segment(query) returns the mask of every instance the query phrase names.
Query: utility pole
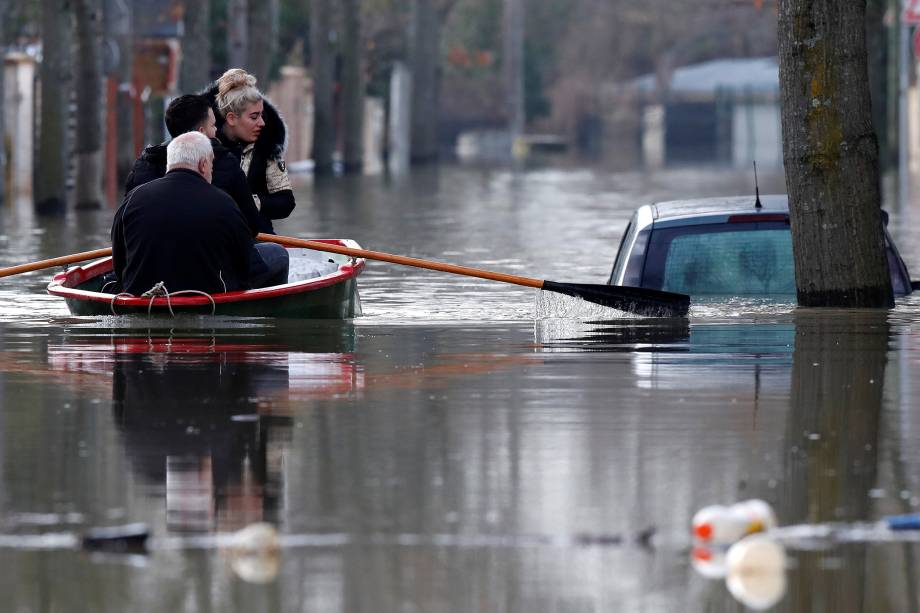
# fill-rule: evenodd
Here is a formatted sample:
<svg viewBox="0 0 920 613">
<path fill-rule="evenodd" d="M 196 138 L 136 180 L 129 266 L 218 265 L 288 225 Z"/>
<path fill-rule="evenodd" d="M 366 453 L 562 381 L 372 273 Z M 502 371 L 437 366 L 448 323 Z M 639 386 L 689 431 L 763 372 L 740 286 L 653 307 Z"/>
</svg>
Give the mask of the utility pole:
<svg viewBox="0 0 920 613">
<path fill-rule="evenodd" d="M 311 68 L 313 78 L 314 112 L 312 154 L 314 165 L 314 174 L 318 176 L 333 173 L 333 154 L 335 147 L 334 112 L 333 86 L 334 82 L 334 55 L 331 40 L 331 17 L 332 7 L 329 0 L 311 0 L 310 46 Z"/>
<path fill-rule="evenodd" d="M 198 92 L 207 86 L 211 78 L 211 37 L 210 33 L 211 7 L 210 0 L 190 0 L 185 2 L 185 9 L 183 19 L 183 30 L 181 46 L 182 54 L 179 78 L 179 88 L 181 92 L 186 93 Z"/>
<path fill-rule="evenodd" d="M 100 0 L 74 0 L 77 47 L 76 60 L 77 75 L 76 92 L 76 136 L 74 149 L 76 157 L 76 208 L 81 209 L 101 208 L 103 200 L 104 132 L 103 119 L 106 106 L 102 78 L 102 59 L 101 54 L 102 32 L 102 4 Z"/>
<path fill-rule="evenodd" d="M 5 179 L 8 166 L 6 151 L 4 132 L 5 86 L 5 60 L 7 35 L 6 32 L 6 22 L 0 22 L 0 207 L 5 202 L 6 188 L 6 183 Z M 0 0 L 0 15 L 8 15 L 8 0 Z"/>
<path fill-rule="evenodd" d="M 440 44 L 440 25 L 438 13 L 433 0 L 412 0 L 409 44 L 410 48 L 409 59 L 412 81 L 411 96 L 412 119 L 410 152 L 412 163 L 436 161 L 438 153 L 438 139 L 439 107 L 438 103 Z"/>
<path fill-rule="evenodd" d="M 235 68 L 247 68 L 246 63 L 248 56 L 249 39 L 248 24 L 248 0 L 228 0 L 227 7 L 227 57 L 228 67 Z M 258 79 L 263 75 L 256 75 Z"/>
<path fill-rule="evenodd" d="M 342 78 L 343 106 L 343 166 L 345 172 L 359 172 L 363 165 L 363 135 L 365 104 L 365 93 L 363 69 L 363 46 L 361 16 L 362 0 L 343 0 L 343 74 Z"/>
<path fill-rule="evenodd" d="M 512 153 L 516 158 L 522 151 L 522 138 L 525 127 L 524 51 L 525 21 L 524 0 L 505 0 L 505 28 L 504 47 L 506 94 L 508 121 Z"/>
<path fill-rule="evenodd" d="M 108 161 L 108 172 L 115 174 L 106 181 L 114 193 L 116 203 L 135 159 L 133 115 L 133 58 L 132 17 L 130 0 L 105 0 L 104 28 L 106 43 L 105 48 L 109 53 L 105 68 L 110 90 L 114 90 L 109 97 L 109 102 L 114 104 L 114 109 L 110 109 L 110 116 L 114 110 L 114 117 L 110 117 L 107 122 L 108 128 L 114 132 L 114 138 L 110 138 L 110 155 L 114 155 L 114 162 Z"/>
<path fill-rule="evenodd" d="M 66 207 L 66 186 L 68 175 L 69 145 L 67 120 L 71 89 L 71 65 L 69 61 L 72 49 L 72 17 L 69 0 L 41 0 L 41 13 L 42 60 L 39 73 L 41 92 L 38 162 L 34 167 L 34 200 L 36 211 L 41 214 L 64 214 Z"/>
<path fill-rule="evenodd" d="M 910 55 L 910 28 L 905 19 L 903 14 L 899 14 L 897 19 L 899 36 L 898 71 L 898 196 L 897 202 L 899 210 L 903 210 L 909 202 L 909 134 L 908 99 Z"/>
<path fill-rule="evenodd" d="M 248 72 L 255 75 L 263 87 L 267 88 L 270 78 L 271 61 L 275 54 L 277 47 L 279 20 L 279 0 L 250 0 L 248 7 L 248 39 L 251 43 L 247 46 L 246 61 L 245 66 Z"/>
</svg>

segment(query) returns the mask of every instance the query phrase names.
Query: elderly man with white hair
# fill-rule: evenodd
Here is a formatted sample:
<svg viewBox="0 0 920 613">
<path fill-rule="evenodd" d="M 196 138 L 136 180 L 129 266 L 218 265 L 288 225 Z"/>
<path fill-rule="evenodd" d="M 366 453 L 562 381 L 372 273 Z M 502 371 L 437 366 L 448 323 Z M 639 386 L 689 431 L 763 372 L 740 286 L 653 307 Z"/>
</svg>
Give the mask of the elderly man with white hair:
<svg viewBox="0 0 920 613">
<path fill-rule="evenodd" d="M 213 151 L 211 141 L 201 132 L 188 132 L 175 137 L 167 146 L 167 172 L 163 177 L 144 184 L 129 192 L 115 216 L 112 233 L 114 267 L 122 291 L 140 296 L 161 282 L 168 292 L 196 290 L 212 293 L 245 289 L 250 283 L 249 265 L 253 242 L 246 220 L 230 196 L 210 184 L 212 175 Z"/>
</svg>

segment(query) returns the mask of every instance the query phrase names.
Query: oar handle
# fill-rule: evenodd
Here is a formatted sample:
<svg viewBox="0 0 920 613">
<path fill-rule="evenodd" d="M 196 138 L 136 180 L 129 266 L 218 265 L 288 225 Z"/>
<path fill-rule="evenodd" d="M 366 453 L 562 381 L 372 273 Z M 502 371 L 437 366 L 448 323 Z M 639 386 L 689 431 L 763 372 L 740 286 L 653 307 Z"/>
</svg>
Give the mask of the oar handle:
<svg viewBox="0 0 920 613">
<path fill-rule="evenodd" d="M 474 268 L 369 250 L 345 247 L 341 245 L 282 236 L 261 233 L 256 236 L 258 240 L 277 243 L 285 246 L 298 247 L 374 260 L 473 277 L 515 284 L 539 289 L 543 287 L 544 281 L 535 279 Z"/>
<path fill-rule="evenodd" d="M 105 248 L 96 250 L 69 255 L 5 268 L 0 268 L 0 277 L 3 277 L 55 267 L 108 256 L 112 254 L 111 248 Z"/>
</svg>

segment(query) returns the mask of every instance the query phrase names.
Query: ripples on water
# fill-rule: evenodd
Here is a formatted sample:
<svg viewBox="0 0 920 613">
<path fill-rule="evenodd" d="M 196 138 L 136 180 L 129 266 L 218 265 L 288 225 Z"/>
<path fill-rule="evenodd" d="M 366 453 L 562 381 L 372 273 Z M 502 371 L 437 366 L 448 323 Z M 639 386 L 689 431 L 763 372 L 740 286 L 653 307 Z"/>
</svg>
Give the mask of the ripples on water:
<svg viewBox="0 0 920 613">
<path fill-rule="evenodd" d="M 817 313 L 795 309 L 791 302 L 751 300 L 695 301 L 688 319 L 643 319 L 564 296 L 483 280 L 370 262 L 359 283 L 365 316 L 339 324 L 264 319 L 71 317 L 62 300 L 44 294 L 51 270 L 0 280 L 0 527 L 21 535 L 72 534 L 90 525 L 146 521 L 159 538 L 197 531 L 222 533 L 265 518 L 279 524 L 289 543 L 324 542 L 317 550 L 287 552 L 277 585 L 257 594 L 229 580 L 211 558 L 155 553 L 144 571 L 63 555 L 41 558 L 0 548 L 0 587 L 19 611 L 39 608 L 27 585 L 61 610 L 96 597 L 110 610 L 189 610 L 171 606 L 211 593 L 213 610 L 331 611 L 372 609 L 475 610 L 491 603 L 511 613 L 569 610 L 735 610 L 724 586 L 702 582 L 675 552 L 619 547 L 583 552 L 573 535 L 632 534 L 651 525 L 674 542 L 686 543 L 688 518 L 702 505 L 761 495 L 775 504 L 784 522 L 862 520 L 912 508 L 920 496 L 920 421 L 913 407 L 920 394 L 916 340 L 920 294 L 900 300 L 892 313 Z M 300 188 L 296 213 L 277 230 L 295 236 L 352 238 L 366 248 L 562 282 L 604 283 L 628 218 L 638 204 L 677 197 L 736 194 L 751 191 L 748 175 L 681 171 L 650 175 L 545 168 L 525 173 L 443 167 L 403 182 L 361 177 Z M 811 593 L 850 612 L 870 588 L 897 603 L 909 600 L 905 589 L 865 573 L 866 551 L 846 549 L 795 557 L 791 577 L 790 612 L 818 610 L 795 599 Z M 0 262 L 9 265 L 105 246 L 111 211 L 71 215 L 40 229 L 35 218 L 0 213 Z M 920 233 L 909 209 L 891 216 L 896 239 L 909 267 L 920 271 Z M 893 547 L 872 551 L 898 579 L 909 579 Z M 42 559 L 55 563 L 56 577 L 31 572 Z M 782 177 L 763 177 L 762 191 L 782 191 Z M 514 536 L 535 535 L 532 548 Z"/>
</svg>

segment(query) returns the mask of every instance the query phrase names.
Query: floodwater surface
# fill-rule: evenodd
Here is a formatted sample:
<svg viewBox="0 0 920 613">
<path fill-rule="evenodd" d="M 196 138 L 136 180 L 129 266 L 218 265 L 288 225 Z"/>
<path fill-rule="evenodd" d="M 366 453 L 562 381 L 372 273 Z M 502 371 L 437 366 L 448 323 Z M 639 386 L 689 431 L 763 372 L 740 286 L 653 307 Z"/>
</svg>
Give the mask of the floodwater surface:
<svg viewBox="0 0 920 613">
<path fill-rule="evenodd" d="M 781 611 L 917 611 L 917 544 L 910 539 L 851 539 L 787 542 L 785 567 L 771 594 L 721 579 L 719 549 L 703 556 L 691 541 L 690 519 L 702 506 L 759 498 L 773 505 L 781 525 L 847 525 L 920 510 L 920 340 L 920 298 L 904 298 L 892 312 L 807 310 L 784 304 L 737 300 L 695 305 L 688 320 L 654 320 L 620 317 L 516 286 L 370 262 L 359 282 L 364 316 L 343 323 L 270 319 L 71 317 L 61 300 L 44 294 L 51 271 L 19 275 L 0 282 L 0 611 L 299 612 L 481 612 L 740 611 L 745 604 Z M 750 193 L 748 175 L 684 170 L 648 175 L 576 169 L 487 170 L 444 166 L 401 179 L 366 177 L 301 184 L 294 216 L 275 225 L 282 235 L 353 238 L 366 248 L 560 281 L 604 283 L 628 217 L 638 205 L 658 199 Z M 0 210 L 0 266 L 106 246 L 112 211 L 78 212 L 57 220 L 35 219 L 27 209 Z M 280 547 L 256 570 L 240 562 L 231 534 L 257 522 L 270 522 L 280 534 Z M 93 552 L 80 539 L 93 528 L 142 523 L 151 533 L 146 549 Z M 909 267 L 920 271 L 916 212 L 894 210 L 890 228 Z M 761 192 L 782 192 L 781 176 L 764 179 Z"/>
</svg>

